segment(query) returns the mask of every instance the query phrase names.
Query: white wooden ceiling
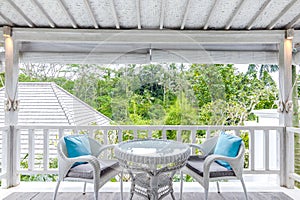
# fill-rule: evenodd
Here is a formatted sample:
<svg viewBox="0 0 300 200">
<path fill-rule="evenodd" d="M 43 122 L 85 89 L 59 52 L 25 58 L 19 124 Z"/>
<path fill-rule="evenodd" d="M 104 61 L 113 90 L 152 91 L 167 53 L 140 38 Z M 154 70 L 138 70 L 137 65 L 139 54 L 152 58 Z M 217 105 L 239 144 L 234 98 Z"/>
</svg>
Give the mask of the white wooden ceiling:
<svg viewBox="0 0 300 200">
<path fill-rule="evenodd" d="M 131 63 L 164 62 L 231 63 L 238 63 L 242 64 L 258 62 L 277 63 L 279 44 L 285 36 L 285 29 L 295 29 L 294 46 L 300 50 L 300 0 L 0 0 L 0 31 L 2 26 L 13 26 L 13 36 L 21 43 L 20 56 L 22 62 L 91 63 L 99 64 Z"/>
<path fill-rule="evenodd" d="M 37 27 L 60 28 L 117 29 L 174 29 L 179 30 L 183 29 L 194 30 L 256 30 L 287 29 L 289 28 L 300 29 L 300 15 L 299 10 L 300 4 L 300 0 L 0 0 L 0 26 L 7 25 L 17 27 Z"/>
</svg>

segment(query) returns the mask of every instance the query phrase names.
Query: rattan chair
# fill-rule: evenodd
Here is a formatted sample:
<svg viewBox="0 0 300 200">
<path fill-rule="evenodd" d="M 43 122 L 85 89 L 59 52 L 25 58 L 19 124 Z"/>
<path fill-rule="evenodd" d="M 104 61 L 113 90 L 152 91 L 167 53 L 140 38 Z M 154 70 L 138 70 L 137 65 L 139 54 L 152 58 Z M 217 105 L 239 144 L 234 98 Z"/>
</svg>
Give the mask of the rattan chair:
<svg viewBox="0 0 300 200">
<path fill-rule="evenodd" d="M 215 147 L 217 143 L 218 137 L 214 137 L 207 140 L 202 144 L 190 144 L 191 147 L 199 149 L 202 153 L 202 155 L 191 155 L 188 160 L 186 166 L 181 169 L 181 180 L 180 195 L 180 199 L 182 199 L 183 185 L 183 174 L 187 174 L 191 176 L 198 182 L 202 185 L 205 191 L 205 199 L 208 200 L 209 181 L 217 181 L 217 189 L 220 194 L 220 190 L 218 181 L 223 180 L 233 179 L 237 179 L 241 181 L 245 196 L 246 200 L 248 199 L 246 189 L 242 175 L 243 171 L 244 161 L 244 155 L 245 147 L 243 141 L 241 144 L 238 153 L 236 157 L 229 157 L 218 155 L 213 154 Z M 230 170 L 218 164 L 215 160 L 221 160 L 225 161 L 229 163 L 232 169 Z"/>
<path fill-rule="evenodd" d="M 81 156 L 73 158 L 68 158 L 68 155 L 64 138 L 61 138 L 57 146 L 58 158 L 58 165 L 59 175 L 56 188 L 53 196 L 53 200 L 55 200 L 57 195 L 58 189 L 61 181 L 69 181 L 84 182 L 83 194 L 85 194 L 86 187 L 86 183 L 92 183 L 94 186 L 94 199 L 98 200 L 98 190 L 106 183 L 112 178 L 121 173 L 120 185 L 121 195 L 121 199 L 123 199 L 123 188 L 122 177 L 123 173 L 121 168 L 117 160 L 99 159 L 98 156 L 105 150 L 110 148 L 114 148 L 114 145 L 102 145 L 92 138 L 88 137 L 91 151 L 91 155 Z M 78 165 L 73 168 L 73 164 L 78 162 L 85 162 L 85 164 Z"/>
</svg>

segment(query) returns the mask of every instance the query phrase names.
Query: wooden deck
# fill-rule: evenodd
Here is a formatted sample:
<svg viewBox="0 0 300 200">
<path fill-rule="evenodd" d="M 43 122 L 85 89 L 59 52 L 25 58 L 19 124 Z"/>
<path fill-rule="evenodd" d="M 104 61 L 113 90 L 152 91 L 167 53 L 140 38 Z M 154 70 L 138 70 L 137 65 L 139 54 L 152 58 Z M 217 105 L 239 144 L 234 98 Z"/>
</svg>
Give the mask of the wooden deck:
<svg viewBox="0 0 300 200">
<path fill-rule="evenodd" d="M 52 200 L 53 193 L 49 192 L 16 192 L 9 195 L 8 197 L 4 198 L 4 200 L 15 200 L 19 199 L 26 200 Z M 282 192 L 249 192 L 248 194 L 249 200 L 291 200 L 293 199 Z M 209 199 L 214 200 L 234 200 L 245 199 L 243 192 L 226 192 L 218 194 L 218 193 L 213 192 L 209 194 Z M 64 192 L 57 195 L 57 200 L 93 200 L 93 193 L 87 193 L 86 195 L 82 195 L 82 193 L 76 193 Z M 100 192 L 99 196 L 99 200 L 120 200 L 120 193 L 116 192 Z M 183 200 L 190 200 L 194 199 L 200 200 L 204 199 L 204 193 L 194 192 L 183 193 Z M 140 200 L 145 199 L 135 195 L 133 200 Z M 129 193 L 124 193 L 124 199 L 127 200 L 129 197 Z M 171 200 L 172 199 L 169 194 L 168 196 L 163 199 L 167 200 Z M 179 199 L 179 193 L 175 193 L 176 199 Z"/>
<path fill-rule="evenodd" d="M 300 200 L 300 189 L 290 189 L 279 187 L 278 183 L 273 176 L 267 176 L 263 179 L 256 180 L 253 176 L 245 175 L 246 183 L 246 187 L 248 192 L 249 200 Z M 11 200 L 52 200 L 52 196 L 55 189 L 56 183 L 54 182 L 22 182 L 19 186 L 8 189 L 0 189 L 0 199 Z M 221 193 L 219 195 L 217 192 L 216 184 L 212 183 L 210 184 L 209 197 L 210 200 L 244 200 L 244 196 L 242 187 L 239 181 L 231 181 L 227 182 L 220 182 Z M 93 199 L 93 189 L 92 184 L 87 184 L 87 194 L 82 196 L 83 183 L 73 182 L 62 182 L 59 191 L 57 200 L 86 200 Z M 113 182 L 107 182 L 100 190 L 99 200 L 120 200 L 120 187 L 119 183 Z M 189 182 L 184 184 L 184 189 L 183 200 L 199 200 L 204 199 L 204 191 L 198 182 Z M 127 200 L 130 189 L 130 182 L 124 182 L 124 200 Z M 176 199 L 179 199 L 180 183 L 175 181 L 173 184 Z M 135 195 L 133 200 L 138 200 L 142 199 Z M 170 195 L 163 199 L 166 200 L 171 200 Z M 259 176 L 263 178 L 263 175 Z"/>
</svg>

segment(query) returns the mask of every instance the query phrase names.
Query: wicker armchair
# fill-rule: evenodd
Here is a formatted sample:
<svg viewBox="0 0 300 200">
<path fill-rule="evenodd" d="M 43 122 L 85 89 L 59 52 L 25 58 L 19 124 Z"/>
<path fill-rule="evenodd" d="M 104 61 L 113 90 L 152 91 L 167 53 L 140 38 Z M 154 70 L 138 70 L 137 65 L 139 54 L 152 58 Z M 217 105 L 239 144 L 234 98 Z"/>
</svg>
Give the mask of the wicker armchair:
<svg viewBox="0 0 300 200">
<path fill-rule="evenodd" d="M 98 159 L 98 156 L 105 150 L 110 148 L 114 148 L 114 145 L 102 145 L 92 138 L 88 137 L 89 142 L 91 151 L 91 155 L 81 156 L 73 158 L 68 158 L 68 155 L 64 138 L 60 139 L 57 147 L 58 157 L 58 163 L 59 175 L 56 188 L 53 196 L 53 200 L 55 200 L 57 195 L 58 189 L 61 181 L 71 181 L 84 182 L 83 194 L 85 194 L 86 187 L 86 183 L 92 183 L 94 186 L 94 199 L 97 200 L 98 198 L 98 190 L 107 182 L 112 178 L 119 174 L 123 175 L 122 170 L 117 160 L 102 159 Z M 123 188 L 122 177 L 121 175 L 120 185 L 121 195 L 121 199 L 123 199 Z M 85 163 L 81 164 L 74 167 L 74 163 L 78 162 Z"/>
<path fill-rule="evenodd" d="M 244 161 L 244 155 L 245 147 L 243 141 L 241 144 L 238 153 L 236 157 L 229 157 L 218 155 L 213 154 L 215 147 L 217 143 L 218 137 L 214 137 L 207 140 L 202 144 L 191 144 L 190 146 L 198 149 L 202 152 L 202 156 L 196 155 L 191 155 L 188 160 L 186 166 L 181 169 L 181 180 L 180 195 L 180 199 L 182 199 L 183 183 L 183 174 L 187 174 L 191 176 L 202 185 L 205 191 L 205 199 L 208 200 L 209 181 L 217 181 L 217 189 L 220 194 L 220 190 L 218 181 L 221 180 L 237 179 L 241 181 L 245 196 L 246 200 L 248 199 L 246 189 L 242 175 L 243 171 Z M 225 161 L 229 163 L 232 169 L 230 170 L 218 164 L 215 160 L 221 160 Z"/>
</svg>

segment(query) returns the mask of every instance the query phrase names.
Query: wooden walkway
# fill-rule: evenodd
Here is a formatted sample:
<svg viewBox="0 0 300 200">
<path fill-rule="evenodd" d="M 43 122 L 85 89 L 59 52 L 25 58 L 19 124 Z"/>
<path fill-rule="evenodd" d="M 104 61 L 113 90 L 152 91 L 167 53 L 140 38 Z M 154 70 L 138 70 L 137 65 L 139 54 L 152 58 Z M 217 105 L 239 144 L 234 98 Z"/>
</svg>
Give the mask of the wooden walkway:
<svg viewBox="0 0 300 200">
<path fill-rule="evenodd" d="M 15 192 L 3 199 L 6 200 L 16 200 L 20 199 L 25 200 L 52 200 L 53 193 L 49 192 Z M 291 200 L 293 199 L 282 192 L 249 192 L 248 194 L 249 200 Z M 209 200 L 245 200 L 243 192 L 226 192 L 218 194 L 219 193 L 209 193 Z M 87 193 L 86 195 L 82 195 L 82 193 L 77 193 L 63 192 L 58 194 L 57 200 L 93 200 L 93 193 Z M 108 192 L 100 192 L 99 196 L 99 200 L 120 200 L 120 193 L 114 192 L 116 193 Z M 183 193 L 183 200 L 204 200 L 204 193 L 199 193 L 192 192 L 188 193 Z M 141 200 L 144 198 L 135 195 L 133 200 Z M 129 193 L 124 193 L 124 199 L 127 200 L 129 196 Z M 171 200 L 170 194 L 163 200 Z M 175 193 L 176 199 L 179 199 L 179 193 Z"/>
</svg>

